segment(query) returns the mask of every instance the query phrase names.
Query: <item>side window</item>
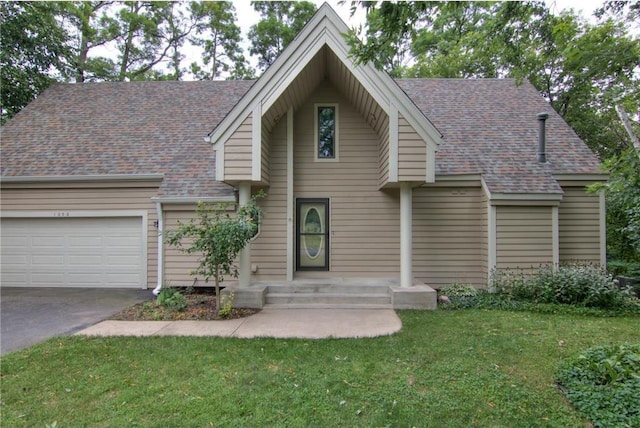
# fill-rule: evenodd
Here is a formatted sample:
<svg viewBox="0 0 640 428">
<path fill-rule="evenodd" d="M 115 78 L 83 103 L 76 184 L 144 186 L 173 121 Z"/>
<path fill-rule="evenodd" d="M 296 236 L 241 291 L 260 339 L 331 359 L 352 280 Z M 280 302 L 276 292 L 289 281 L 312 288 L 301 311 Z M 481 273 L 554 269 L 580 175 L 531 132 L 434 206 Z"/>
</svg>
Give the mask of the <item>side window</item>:
<svg viewBox="0 0 640 428">
<path fill-rule="evenodd" d="M 338 161 L 338 108 L 337 104 L 319 105 L 315 105 L 315 160 L 325 160 Z"/>
</svg>

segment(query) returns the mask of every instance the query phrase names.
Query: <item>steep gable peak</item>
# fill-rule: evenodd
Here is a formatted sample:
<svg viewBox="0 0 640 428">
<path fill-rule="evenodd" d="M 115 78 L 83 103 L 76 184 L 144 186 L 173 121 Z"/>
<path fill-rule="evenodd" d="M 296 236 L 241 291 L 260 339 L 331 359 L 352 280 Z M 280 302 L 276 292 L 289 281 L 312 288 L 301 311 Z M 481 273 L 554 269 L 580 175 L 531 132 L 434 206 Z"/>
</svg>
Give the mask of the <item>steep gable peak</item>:
<svg viewBox="0 0 640 428">
<path fill-rule="evenodd" d="M 441 137 L 438 131 L 388 74 L 377 69 L 371 64 L 356 64 L 351 56 L 344 36 L 349 30 L 348 26 L 328 4 L 324 3 L 312 18 L 269 68 L 264 73 L 227 116 L 210 134 L 209 138 L 214 147 L 224 144 L 235 130 L 251 115 L 254 121 L 267 113 L 274 118 L 281 117 L 288 108 L 296 105 L 285 104 L 283 94 L 293 92 L 296 82 L 308 79 L 303 86 L 307 88 L 306 93 L 297 93 L 298 97 L 307 95 L 323 80 L 328 79 L 346 96 L 353 102 L 353 91 L 364 91 L 364 97 L 372 99 L 374 104 L 387 116 L 400 114 L 411 124 L 432 150 L 436 150 Z M 354 102 L 357 109 L 366 117 L 374 117 L 361 106 Z"/>
</svg>

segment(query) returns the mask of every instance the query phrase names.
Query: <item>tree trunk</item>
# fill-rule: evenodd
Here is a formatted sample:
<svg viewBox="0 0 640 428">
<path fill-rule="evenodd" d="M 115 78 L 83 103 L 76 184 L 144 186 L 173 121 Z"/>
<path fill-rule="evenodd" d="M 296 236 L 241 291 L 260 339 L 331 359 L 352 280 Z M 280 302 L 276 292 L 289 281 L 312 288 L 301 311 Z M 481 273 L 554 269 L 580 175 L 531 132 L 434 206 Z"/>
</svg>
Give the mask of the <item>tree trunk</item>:
<svg viewBox="0 0 640 428">
<path fill-rule="evenodd" d="M 640 142 L 638 138 L 634 133 L 629 120 L 627 112 L 621 107 L 623 106 L 619 105 L 615 105 L 616 112 L 617 112 L 630 139 L 639 157 L 640 157 Z"/>
<path fill-rule="evenodd" d="M 216 266 L 215 275 L 215 284 L 216 304 L 216 309 L 217 313 L 219 313 L 221 308 L 221 298 L 220 294 L 219 277 L 219 268 L 220 267 Z"/>
</svg>

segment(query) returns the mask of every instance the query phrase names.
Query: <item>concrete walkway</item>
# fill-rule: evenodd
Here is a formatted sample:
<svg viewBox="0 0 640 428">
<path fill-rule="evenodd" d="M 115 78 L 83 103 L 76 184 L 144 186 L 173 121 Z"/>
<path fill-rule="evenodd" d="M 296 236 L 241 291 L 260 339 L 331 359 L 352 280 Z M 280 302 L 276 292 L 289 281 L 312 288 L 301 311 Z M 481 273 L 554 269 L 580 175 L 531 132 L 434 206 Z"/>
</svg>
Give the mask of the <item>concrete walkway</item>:
<svg viewBox="0 0 640 428">
<path fill-rule="evenodd" d="M 77 332 L 76 335 L 95 336 L 211 336 L 245 338 L 267 337 L 280 338 L 304 338 L 309 339 L 374 337 L 394 334 L 400 330 L 402 326 L 400 319 L 392 309 L 276 309 L 267 307 L 258 313 L 245 318 L 221 321 L 121 321 L 107 320 Z"/>
</svg>

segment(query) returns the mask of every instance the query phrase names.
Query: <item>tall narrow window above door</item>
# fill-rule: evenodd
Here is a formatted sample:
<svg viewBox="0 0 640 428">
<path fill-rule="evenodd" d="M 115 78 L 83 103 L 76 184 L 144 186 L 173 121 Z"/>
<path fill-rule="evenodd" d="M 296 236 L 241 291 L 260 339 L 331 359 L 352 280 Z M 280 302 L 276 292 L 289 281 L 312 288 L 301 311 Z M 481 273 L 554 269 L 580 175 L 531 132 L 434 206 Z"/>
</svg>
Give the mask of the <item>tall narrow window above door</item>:
<svg viewBox="0 0 640 428">
<path fill-rule="evenodd" d="M 322 105 L 318 104 L 315 107 L 315 160 L 325 160 L 334 161 L 338 160 L 338 108 L 337 104 Z"/>
</svg>

